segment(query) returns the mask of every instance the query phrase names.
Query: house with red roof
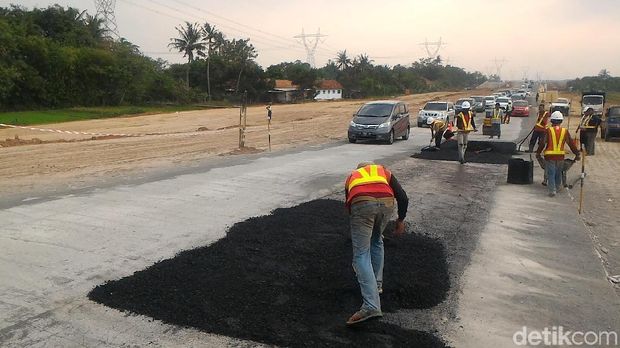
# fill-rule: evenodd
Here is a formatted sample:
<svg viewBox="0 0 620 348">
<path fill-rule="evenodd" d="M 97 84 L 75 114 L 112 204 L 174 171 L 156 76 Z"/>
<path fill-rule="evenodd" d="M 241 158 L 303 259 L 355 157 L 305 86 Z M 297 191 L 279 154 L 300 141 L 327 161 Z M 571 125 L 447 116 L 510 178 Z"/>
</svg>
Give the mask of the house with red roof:
<svg viewBox="0 0 620 348">
<path fill-rule="evenodd" d="M 322 80 L 318 82 L 316 87 L 316 91 L 314 99 L 318 101 L 325 100 L 337 100 L 342 99 L 343 91 L 343 87 L 338 81 L 334 80 Z"/>
</svg>

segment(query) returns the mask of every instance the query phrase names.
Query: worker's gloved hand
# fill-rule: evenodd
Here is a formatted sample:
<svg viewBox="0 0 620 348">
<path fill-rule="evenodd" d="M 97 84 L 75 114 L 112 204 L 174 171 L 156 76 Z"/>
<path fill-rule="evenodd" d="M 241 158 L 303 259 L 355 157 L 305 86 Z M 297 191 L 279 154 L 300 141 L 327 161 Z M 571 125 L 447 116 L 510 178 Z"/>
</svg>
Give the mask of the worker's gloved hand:
<svg viewBox="0 0 620 348">
<path fill-rule="evenodd" d="M 396 224 L 393 234 L 397 236 L 403 235 L 405 231 L 405 225 L 404 221 L 400 220 L 398 220 L 397 219 Z"/>
</svg>

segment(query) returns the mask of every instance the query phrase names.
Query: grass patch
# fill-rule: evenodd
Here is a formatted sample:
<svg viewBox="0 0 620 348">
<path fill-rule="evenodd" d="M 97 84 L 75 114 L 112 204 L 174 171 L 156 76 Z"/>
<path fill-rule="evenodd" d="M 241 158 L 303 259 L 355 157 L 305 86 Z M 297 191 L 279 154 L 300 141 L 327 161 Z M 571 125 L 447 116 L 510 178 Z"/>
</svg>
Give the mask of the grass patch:
<svg viewBox="0 0 620 348">
<path fill-rule="evenodd" d="M 203 105 L 172 105 L 170 106 L 125 106 L 103 107 L 79 107 L 64 109 L 44 110 L 13 112 L 0 113 L 0 123 L 19 125 L 35 125 L 97 119 L 110 118 L 125 116 L 151 114 L 168 113 L 209 108 L 209 106 Z"/>
</svg>

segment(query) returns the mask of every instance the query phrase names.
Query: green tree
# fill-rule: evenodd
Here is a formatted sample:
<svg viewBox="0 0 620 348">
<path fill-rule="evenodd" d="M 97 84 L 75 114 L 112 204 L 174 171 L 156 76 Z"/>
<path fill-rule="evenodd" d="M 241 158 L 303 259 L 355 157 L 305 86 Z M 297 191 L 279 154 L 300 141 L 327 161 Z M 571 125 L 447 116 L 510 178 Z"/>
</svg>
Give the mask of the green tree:
<svg viewBox="0 0 620 348">
<path fill-rule="evenodd" d="M 189 75 L 191 64 L 194 60 L 195 56 L 203 53 L 205 49 L 205 43 L 203 40 L 203 35 L 201 31 L 200 26 L 196 23 L 185 22 L 185 26 L 179 26 L 175 27 L 179 36 L 179 37 L 170 39 L 169 48 L 178 50 L 181 53 L 183 53 L 183 57 L 187 57 L 188 61 L 186 69 L 186 83 L 188 89 L 190 86 Z"/>
</svg>

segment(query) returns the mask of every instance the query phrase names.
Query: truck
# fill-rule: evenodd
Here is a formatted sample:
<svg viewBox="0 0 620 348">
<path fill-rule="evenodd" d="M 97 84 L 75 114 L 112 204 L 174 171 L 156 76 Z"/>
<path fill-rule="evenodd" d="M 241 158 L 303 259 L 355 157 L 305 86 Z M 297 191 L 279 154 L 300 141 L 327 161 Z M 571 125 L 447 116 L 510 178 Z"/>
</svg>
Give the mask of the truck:
<svg viewBox="0 0 620 348">
<path fill-rule="evenodd" d="M 588 108 L 592 108 L 594 110 L 594 114 L 598 115 L 602 115 L 604 110 L 604 106 L 606 94 L 605 92 L 597 91 L 588 91 L 586 92 L 582 92 L 581 107 L 582 105 L 582 113 L 586 111 Z"/>
</svg>

